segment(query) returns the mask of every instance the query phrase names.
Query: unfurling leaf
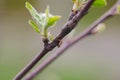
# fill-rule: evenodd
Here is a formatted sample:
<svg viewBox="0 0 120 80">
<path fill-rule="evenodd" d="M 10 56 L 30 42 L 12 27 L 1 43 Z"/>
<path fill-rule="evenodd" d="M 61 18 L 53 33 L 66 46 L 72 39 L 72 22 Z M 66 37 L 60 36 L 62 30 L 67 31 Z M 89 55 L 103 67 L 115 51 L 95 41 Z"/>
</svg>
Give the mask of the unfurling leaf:
<svg viewBox="0 0 120 80">
<path fill-rule="evenodd" d="M 56 22 L 58 20 L 62 17 L 60 16 L 53 16 L 49 18 L 48 17 L 48 21 L 46 26 L 49 27 L 49 26 L 53 26 Z"/>
<path fill-rule="evenodd" d="M 93 4 L 94 7 L 103 7 L 107 5 L 107 1 L 105 0 L 95 0 L 95 2 Z"/>
<path fill-rule="evenodd" d="M 34 21 L 39 25 L 41 25 L 41 21 L 40 23 L 41 19 L 40 17 L 39 14 L 32 5 L 28 2 L 26 2 L 26 7 L 30 13 Z"/>
<path fill-rule="evenodd" d="M 81 9 L 85 4 L 87 1 L 88 0 L 72 0 L 73 2 L 73 10 L 72 8 L 73 12 L 77 12 L 76 11 Z"/>
<path fill-rule="evenodd" d="M 46 23 L 45 27 L 48 27 L 46 28 L 53 26 L 56 22 L 57 21 L 62 17 L 57 15 L 53 16 L 54 15 L 50 14 L 49 7 L 48 5 L 45 12 L 46 18 Z"/>
<path fill-rule="evenodd" d="M 40 33 L 40 30 L 35 22 L 31 20 L 29 20 L 29 23 L 33 28 L 36 32 Z"/>
<path fill-rule="evenodd" d="M 36 9 L 28 2 L 26 2 L 26 7 L 30 13 L 34 21 L 30 20 L 29 23 L 33 28 L 36 32 L 41 33 L 42 36 L 46 38 L 50 37 L 49 34 L 49 33 L 48 29 L 52 26 L 54 26 L 54 25 L 61 17 L 62 16 L 55 15 L 55 16 L 51 14 L 50 15 L 49 7 L 48 5 L 44 13 L 38 13 Z M 38 27 L 39 25 L 40 29 Z M 41 32 L 40 30 L 41 28 Z"/>
<path fill-rule="evenodd" d="M 46 37 L 47 37 L 49 32 L 48 33 L 48 28 L 52 27 L 50 26 L 54 26 L 54 25 L 60 18 L 60 16 L 55 15 L 55 16 L 51 14 L 50 15 L 49 7 L 48 5 L 45 11 L 45 13 L 41 13 L 40 16 L 42 16 L 42 23 L 43 21 L 42 30 L 42 35 Z"/>
</svg>

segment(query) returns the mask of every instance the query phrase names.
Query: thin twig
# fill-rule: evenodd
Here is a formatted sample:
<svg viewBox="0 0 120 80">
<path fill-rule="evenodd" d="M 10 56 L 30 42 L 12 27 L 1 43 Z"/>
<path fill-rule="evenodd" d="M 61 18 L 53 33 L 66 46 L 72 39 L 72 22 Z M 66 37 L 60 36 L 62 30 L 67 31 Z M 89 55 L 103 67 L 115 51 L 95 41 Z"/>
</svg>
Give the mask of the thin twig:
<svg viewBox="0 0 120 80">
<path fill-rule="evenodd" d="M 84 16 L 87 12 L 90 7 L 94 1 L 95 0 L 89 0 L 83 8 L 83 9 L 80 10 L 71 20 L 67 21 L 65 25 L 63 27 L 62 31 L 60 33 L 51 43 L 44 47 L 43 51 L 42 49 L 42 52 L 39 53 L 26 67 L 20 72 L 15 76 L 14 80 L 21 80 L 33 67 L 37 64 L 39 60 L 41 60 L 44 56 L 45 55 L 50 51 L 52 50 L 57 46 L 59 46 L 59 44 L 64 37 L 68 34 L 74 29 L 81 18 L 84 17 Z"/>
<path fill-rule="evenodd" d="M 73 46 L 74 44 L 83 39 L 89 35 L 90 35 L 90 32 L 92 35 L 91 31 L 95 28 L 96 28 L 99 23 L 100 25 L 100 23 L 105 21 L 106 20 L 110 17 L 114 16 L 115 14 L 115 10 L 116 12 L 117 5 L 120 5 L 120 0 L 118 0 L 114 6 L 102 16 L 91 25 L 90 25 L 88 29 L 87 29 L 81 34 L 76 37 L 72 40 L 64 43 L 61 47 L 62 48 L 60 48 L 54 53 L 44 61 L 34 70 L 27 76 L 25 80 L 32 80 L 37 74 L 41 72 L 49 65 L 64 52 L 69 48 Z"/>
</svg>

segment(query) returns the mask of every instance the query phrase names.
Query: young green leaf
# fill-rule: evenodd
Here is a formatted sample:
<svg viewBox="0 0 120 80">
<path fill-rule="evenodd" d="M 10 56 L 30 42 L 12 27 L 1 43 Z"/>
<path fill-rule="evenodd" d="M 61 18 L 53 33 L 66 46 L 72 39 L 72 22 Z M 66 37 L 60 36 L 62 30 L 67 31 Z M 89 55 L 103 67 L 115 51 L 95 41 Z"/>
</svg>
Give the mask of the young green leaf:
<svg viewBox="0 0 120 80">
<path fill-rule="evenodd" d="M 26 4 L 26 7 L 30 13 L 34 21 L 39 25 L 41 25 L 41 16 L 40 18 L 39 14 L 33 6 L 28 2 L 24 3 Z"/>
<path fill-rule="evenodd" d="M 58 20 L 62 17 L 60 16 L 59 16 L 55 15 L 57 16 L 53 16 L 49 18 L 48 17 L 48 21 L 46 26 L 49 27 L 49 26 L 53 26 L 57 21 Z"/>
<path fill-rule="evenodd" d="M 46 26 L 47 28 L 54 25 L 56 22 L 57 21 L 62 17 L 60 16 L 56 16 L 58 15 L 52 16 L 54 15 L 50 14 L 49 7 L 48 5 L 45 12 L 46 14 Z"/>
<path fill-rule="evenodd" d="M 32 6 L 29 2 L 24 3 L 26 4 L 26 8 L 30 11 L 30 13 L 34 15 L 34 14 L 38 13 L 37 12 Z"/>
<path fill-rule="evenodd" d="M 95 2 L 93 4 L 94 7 L 103 7 L 107 5 L 107 1 L 105 0 L 95 0 Z"/>
<path fill-rule="evenodd" d="M 29 23 L 37 33 L 40 33 L 40 30 L 35 22 L 31 20 L 29 20 Z"/>
</svg>

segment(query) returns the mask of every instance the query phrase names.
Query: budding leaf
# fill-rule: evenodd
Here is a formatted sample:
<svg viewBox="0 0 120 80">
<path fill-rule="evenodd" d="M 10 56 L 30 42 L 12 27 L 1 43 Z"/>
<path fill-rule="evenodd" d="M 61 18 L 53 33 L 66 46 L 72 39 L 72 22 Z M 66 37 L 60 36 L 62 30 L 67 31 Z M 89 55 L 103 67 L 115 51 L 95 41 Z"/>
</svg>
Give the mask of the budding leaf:
<svg viewBox="0 0 120 80">
<path fill-rule="evenodd" d="M 80 4 L 80 0 L 72 0 L 74 4 L 73 7 L 73 11 L 79 10 Z"/>
<path fill-rule="evenodd" d="M 47 8 L 45 12 L 46 14 L 46 27 L 50 27 L 54 25 L 61 17 L 62 16 L 55 15 L 54 17 L 51 13 L 50 15 L 49 8 L 49 6 L 47 6 Z"/>
<path fill-rule="evenodd" d="M 60 19 L 60 16 L 53 16 L 49 18 L 47 24 L 48 27 L 53 25 L 57 22 L 56 21 Z"/>
<path fill-rule="evenodd" d="M 99 33 L 105 30 L 106 26 L 105 23 L 101 23 L 99 24 L 93 29 L 91 33 L 94 34 Z"/>
<path fill-rule="evenodd" d="M 40 33 L 40 30 L 37 25 L 33 20 L 29 20 L 29 23 L 33 28 L 36 32 Z"/>
<path fill-rule="evenodd" d="M 30 20 L 29 23 L 33 28 L 36 32 L 41 33 L 41 35 L 45 38 L 50 38 L 48 37 L 52 38 L 51 34 L 50 36 L 49 33 L 48 29 L 56 23 L 61 17 L 62 16 L 54 15 L 50 14 L 49 7 L 48 5 L 44 13 L 38 13 L 36 9 L 28 2 L 26 2 L 26 7 L 30 13 L 34 21 Z M 40 29 L 38 28 L 40 25 Z M 41 32 L 40 30 L 41 28 Z"/>
<path fill-rule="evenodd" d="M 81 9 L 83 6 L 84 8 L 85 3 L 86 5 L 87 0 L 72 0 L 73 4 L 73 9 L 72 9 L 74 12 Z"/>
<path fill-rule="evenodd" d="M 94 7 L 103 7 L 107 5 L 107 1 L 105 0 L 95 0 L 95 2 L 93 4 Z"/>
</svg>

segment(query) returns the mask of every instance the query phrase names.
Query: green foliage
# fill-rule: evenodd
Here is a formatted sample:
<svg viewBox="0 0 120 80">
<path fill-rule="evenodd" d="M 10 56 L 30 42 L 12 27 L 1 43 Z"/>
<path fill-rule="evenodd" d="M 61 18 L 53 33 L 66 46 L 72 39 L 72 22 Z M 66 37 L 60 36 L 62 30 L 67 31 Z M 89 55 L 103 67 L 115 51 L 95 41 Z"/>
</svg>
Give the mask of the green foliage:
<svg viewBox="0 0 120 80">
<path fill-rule="evenodd" d="M 107 5 L 107 1 L 105 0 L 95 0 L 95 2 L 93 4 L 94 7 L 103 7 Z"/>
<path fill-rule="evenodd" d="M 40 33 L 40 29 L 39 29 L 37 24 L 32 20 L 29 20 L 29 23 L 33 28 L 36 32 Z"/>
<path fill-rule="evenodd" d="M 51 39 L 51 35 L 48 31 L 48 29 L 52 26 L 54 26 L 57 21 L 62 17 L 57 15 L 53 16 L 54 15 L 50 14 L 49 10 L 49 6 L 48 5 L 44 13 L 38 13 L 36 9 L 28 2 L 26 2 L 26 7 L 30 13 L 34 21 L 30 20 L 29 23 L 33 28 L 36 32 L 41 33 L 42 36 L 46 38 L 50 37 Z M 41 28 L 38 27 L 39 25 L 40 27 Z"/>
<path fill-rule="evenodd" d="M 47 28 L 53 26 L 56 22 L 56 21 L 60 19 L 60 16 L 54 15 L 56 16 L 51 15 L 49 12 L 49 6 L 48 6 L 44 14 L 42 15 L 45 15 L 44 19 L 45 19 L 44 23 L 45 21 L 45 25 Z"/>
</svg>

